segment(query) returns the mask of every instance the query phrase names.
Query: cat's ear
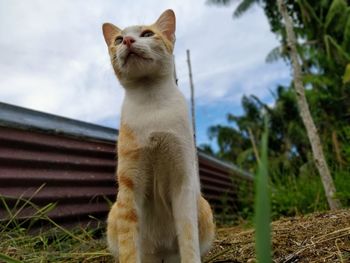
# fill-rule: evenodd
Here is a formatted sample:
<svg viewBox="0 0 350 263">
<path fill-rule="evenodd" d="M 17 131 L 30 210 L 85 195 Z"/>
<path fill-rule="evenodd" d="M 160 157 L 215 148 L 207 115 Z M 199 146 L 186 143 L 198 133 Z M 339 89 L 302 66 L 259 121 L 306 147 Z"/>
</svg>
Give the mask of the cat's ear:
<svg viewBox="0 0 350 263">
<path fill-rule="evenodd" d="M 175 42 L 175 38 L 176 22 L 175 14 L 172 9 L 167 9 L 169 10 L 164 11 L 155 23 L 154 25 L 173 43 Z"/>
<path fill-rule="evenodd" d="M 104 23 L 102 27 L 102 29 L 105 41 L 106 41 L 107 46 L 110 46 L 112 42 L 113 43 L 115 36 L 121 32 L 121 30 L 117 27 L 114 25 L 110 23 Z"/>
</svg>

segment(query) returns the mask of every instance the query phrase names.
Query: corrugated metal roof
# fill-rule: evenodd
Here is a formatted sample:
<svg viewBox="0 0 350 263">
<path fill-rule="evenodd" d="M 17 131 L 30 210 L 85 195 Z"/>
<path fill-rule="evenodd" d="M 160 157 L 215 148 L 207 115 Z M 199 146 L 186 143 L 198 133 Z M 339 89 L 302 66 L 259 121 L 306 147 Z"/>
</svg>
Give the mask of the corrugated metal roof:
<svg viewBox="0 0 350 263">
<path fill-rule="evenodd" d="M 46 133 L 63 134 L 67 136 L 74 136 L 82 138 L 96 139 L 97 140 L 114 141 L 118 133 L 117 130 L 89 123 L 54 115 L 32 110 L 0 102 L 0 126 L 19 128 L 21 129 L 30 130 L 42 131 Z"/>
<path fill-rule="evenodd" d="M 49 203 L 57 203 L 57 207 L 49 213 L 50 217 L 63 224 L 87 223 L 91 220 L 91 216 L 102 219 L 106 216 L 108 209 L 107 199 L 114 201 L 116 193 L 115 171 L 116 165 L 115 140 L 118 134 L 117 130 L 96 125 L 17 107 L 8 104 L 0 103 L 0 196 L 6 197 L 10 206 L 14 206 L 16 198 L 30 199 L 39 206 L 43 206 Z M 220 212 L 225 204 L 234 207 L 237 201 L 238 185 L 241 180 L 252 183 L 252 176 L 234 166 L 199 151 L 199 170 L 203 193 L 208 198 L 210 203 Z M 8 215 L 4 208 L 0 206 L 0 219 L 6 219 Z M 30 209 L 24 209 L 19 216 L 28 216 L 34 212 Z M 41 187 L 40 191 L 36 192 Z"/>
</svg>

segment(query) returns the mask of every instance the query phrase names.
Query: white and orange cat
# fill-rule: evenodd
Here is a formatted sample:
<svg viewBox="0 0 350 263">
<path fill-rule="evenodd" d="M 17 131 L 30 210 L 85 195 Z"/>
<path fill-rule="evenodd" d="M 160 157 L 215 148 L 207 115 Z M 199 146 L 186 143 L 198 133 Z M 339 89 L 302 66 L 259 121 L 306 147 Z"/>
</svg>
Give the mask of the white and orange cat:
<svg viewBox="0 0 350 263">
<path fill-rule="evenodd" d="M 103 24 L 103 32 L 115 73 L 125 90 L 125 98 L 123 102 L 118 145 L 118 160 L 117 177 L 119 188 L 116 202 L 112 207 L 108 217 L 107 237 L 109 248 L 119 263 L 173 263 L 177 262 L 188 263 L 201 263 L 201 257 L 210 247 L 214 237 L 215 228 L 211 209 L 207 201 L 201 196 L 193 134 L 188 115 L 186 101 L 175 83 L 173 53 L 175 38 L 175 13 L 171 10 L 166 10 L 153 25 L 145 26 L 131 26 L 122 30 L 109 23 Z"/>
</svg>

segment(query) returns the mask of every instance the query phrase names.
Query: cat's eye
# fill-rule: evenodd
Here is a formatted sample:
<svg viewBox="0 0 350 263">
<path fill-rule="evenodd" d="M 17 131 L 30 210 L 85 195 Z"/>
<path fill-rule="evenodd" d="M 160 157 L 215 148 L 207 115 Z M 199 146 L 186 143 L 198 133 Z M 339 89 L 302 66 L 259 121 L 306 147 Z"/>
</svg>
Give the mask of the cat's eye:
<svg viewBox="0 0 350 263">
<path fill-rule="evenodd" d="M 150 37 L 154 35 L 154 32 L 153 32 L 149 30 L 146 30 L 142 32 L 140 36 L 143 37 Z"/>
<path fill-rule="evenodd" d="M 118 36 L 115 40 L 115 45 L 118 45 L 122 43 L 123 39 L 123 37 L 122 36 Z"/>
</svg>

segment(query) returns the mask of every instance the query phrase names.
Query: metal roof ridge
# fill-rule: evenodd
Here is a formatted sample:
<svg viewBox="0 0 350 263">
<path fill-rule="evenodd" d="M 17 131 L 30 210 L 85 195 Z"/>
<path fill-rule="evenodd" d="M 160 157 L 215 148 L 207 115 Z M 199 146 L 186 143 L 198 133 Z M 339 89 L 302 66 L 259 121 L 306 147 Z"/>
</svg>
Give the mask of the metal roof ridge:
<svg viewBox="0 0 350 263">
<path fill-rule="evenodd" d="M 0 126 L 24 129 L 25 130 L 36 130 L 48 133 L 61 134 L 76 137 L 81 137 L 89 139 L 115 142 L 119 130 L 99 125 L 73 119 L 39 111 L 0 102 Z"/>
</svg>

